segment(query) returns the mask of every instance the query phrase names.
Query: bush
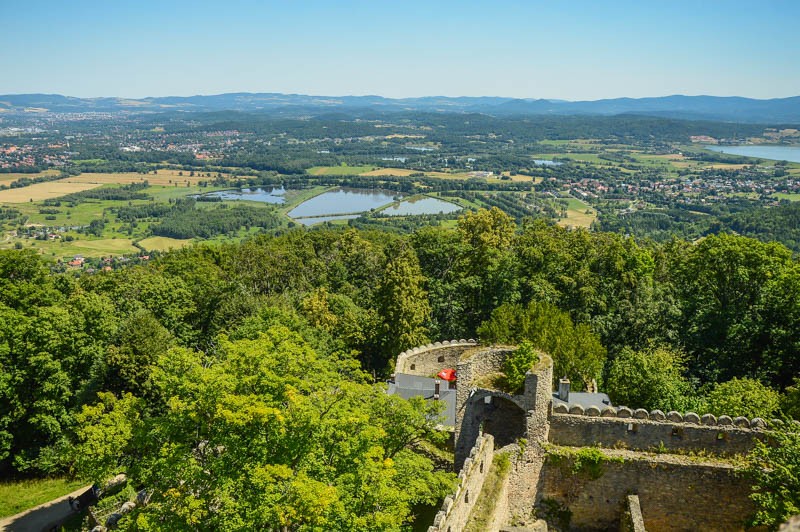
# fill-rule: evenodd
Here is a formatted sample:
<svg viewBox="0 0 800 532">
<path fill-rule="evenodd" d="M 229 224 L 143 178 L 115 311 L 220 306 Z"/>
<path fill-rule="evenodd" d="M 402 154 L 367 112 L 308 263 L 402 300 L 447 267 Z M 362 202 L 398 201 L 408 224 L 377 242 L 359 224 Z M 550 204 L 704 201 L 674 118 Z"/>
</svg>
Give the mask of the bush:
<svg viewBox="0 0 800 532">
<path fill-rule="evenodd" d="M 706 398 L 706 405 L 708 412 L 717 415 L 742 416 L 750 418 L 757 417 L 770 419 L 778 409 L 780 398 L 779 393 L 756 380 L 747 378 L 735 378 L 729 381 L 717 384 Z"/>
<path fill-rule="evenodd" d="M 525 375 L 539 360 L 539 354 L 530 342 L 523 342 L 519 347 L 506 358 L 503 368 L 506 378 L 506 382 L 509 389 L 514 394 L 521 392 L 523 388 L 525 379 Z"/>
</svg>

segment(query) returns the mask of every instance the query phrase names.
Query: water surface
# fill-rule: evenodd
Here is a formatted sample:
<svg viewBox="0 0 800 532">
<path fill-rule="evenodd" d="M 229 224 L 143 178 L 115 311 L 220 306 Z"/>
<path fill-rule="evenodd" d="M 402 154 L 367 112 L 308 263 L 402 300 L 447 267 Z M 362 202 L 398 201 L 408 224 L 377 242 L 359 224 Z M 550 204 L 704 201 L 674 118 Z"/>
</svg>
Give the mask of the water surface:
<svg viewBox="0 0 800 532">
<path fill-rule="evenodd" d="M 455 204 L 435 198 L 429 197 L 421 197 L 413 199 L 406 200 L 390 206 L 382 211 L 382 213 L 394 216 L 404 216 L 430 214 L 449 213 L 455 212 L 461 210 L 461 207 Z"/>
<path fill-rule="evenodd" d="M 275 204 L 281 204 L 285 202 L 284 195 L 286 191 L 282 186 L 278 187 L 264 187 L 252 189 L 248 188 L 225 190 L 201 194 L 205 197 L 218 197 L 224 200 L 243 200 L 252 201 Z"/>
<path fill-rule="evenodd" d="M 291 210 L 288 214 L 291 218 L 318 216 L 327 216 L 341 214 L 351 214 L 364 212 L 381 207 L 393 201 L 395 196 L 400 195 L 390 191 L 347 188 L 340 188 L 335 190 L 323 193 L 307 200 Z"/>
<path fill-rule="evenodd" d="M 706 146 L 706 149 L 727 154 L 751 157 L 782 161 L 800 162 L 800 146 L 751 145 L 744 146 Z"/>
</svg>

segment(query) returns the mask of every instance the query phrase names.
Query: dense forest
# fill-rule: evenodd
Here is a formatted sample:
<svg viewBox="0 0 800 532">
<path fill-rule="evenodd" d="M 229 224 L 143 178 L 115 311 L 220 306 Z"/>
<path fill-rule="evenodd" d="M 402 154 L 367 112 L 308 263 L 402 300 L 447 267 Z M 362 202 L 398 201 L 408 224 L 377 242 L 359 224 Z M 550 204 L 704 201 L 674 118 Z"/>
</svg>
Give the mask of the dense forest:
<svg viewBox="0 0 800 532">
<path fill-rule="evenodd" d="M 440 443 L 433 406 L 386 396 L 380 381 L 392 372 L 393 358 L 402 350 L 436 339 L 480 337 L 485 342 L 529 343 L 552 354 L 558 376 L 566 375 L 580 388 L 594 380 L 616 403 L 645 408 L 682 409 L 769 418 L 800 414 L 800 265 L 785 246 L 722 233 L 692 243 L 677 239 L 659 244 L 609 233 L 568 230 L 537 220 L 520 224 L 497 208 L 464 214 L 455 228 L 421 227 L 406 235 L 357 229 L 292 229 L 273 236 L 260 235 L 240 243 L 195 246 L 164 254 L 150 263 L 92 274 L 54 273 L 45 260 L 30 251 L 0 251 L 0 469 L 5 477 L 70 473 L 97 482 L 123 470 L 137 487 L 153 490 L 152 504 L 133 514 L 137 528 L 205 529 L 258 528 L 279 522 L 288 528 L 395 529 L 412 520 L 415 507 L 438 500 L 452 485 L 453 475 L 437 470 L 425 448 Z"/>
</svg>

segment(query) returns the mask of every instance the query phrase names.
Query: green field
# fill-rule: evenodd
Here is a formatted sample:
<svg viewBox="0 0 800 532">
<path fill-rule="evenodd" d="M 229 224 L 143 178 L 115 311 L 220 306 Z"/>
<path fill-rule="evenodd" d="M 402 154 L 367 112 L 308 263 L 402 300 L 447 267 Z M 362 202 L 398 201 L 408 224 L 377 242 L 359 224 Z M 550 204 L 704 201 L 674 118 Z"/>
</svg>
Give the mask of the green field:
<svg viewBox="0 0 800 532">
<path fill-rule="evenodd" d="M 775 193 L 771 196 L 782 200 L 795 201 L 800 201 L 800 193 Z"/>
<path fill-rule="evenodd" d="M 193 240 L 189 239 L 178 239 L 166 237 L 155 236 L 139 241 L 139 244 L 145 249 L 149 251 L 166 251 L 170 249 L 178 249 L 190 244 Z"/>
<path fill-rule="evenodd" d="M 82 481 L 59 479 L 44 479 L 42 480 L 27 480 L 15 482 L 6 482 L 0 483 L 0 518 L 13 515 L 75 491 L 86 484 Z"/>
<path fill-rule="evenodd" d="M 353 175 L 358 175 L 363 173 L 370 172 L 377 169 L 379 167 L 367 166 L 352 166 L 342 165 L 340 166 L 322 166 L 309 168 L 306 172 L 311 175 L 328 175 L 332 176 Z"/>
<path fill-rule="evenodd" d="M 584 202 L 573 197 L 565 198 L 568 202 L 567 217 L 562 219 L 557 222 L 559 225 L 576 227 L 589 228 L 597 217 L 597 211 Z"/>
</svg>

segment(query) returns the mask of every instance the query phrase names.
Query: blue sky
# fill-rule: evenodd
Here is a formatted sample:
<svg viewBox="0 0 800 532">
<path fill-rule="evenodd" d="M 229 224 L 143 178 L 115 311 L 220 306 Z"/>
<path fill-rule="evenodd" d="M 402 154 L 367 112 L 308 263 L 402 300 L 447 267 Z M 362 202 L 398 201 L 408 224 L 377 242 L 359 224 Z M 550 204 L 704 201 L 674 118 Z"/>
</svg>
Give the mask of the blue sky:
<svg viewBox="0 0 800 532">
<path fill-rule="evenodd" d="M 800 1 L 645 0 L 633 1 L 413 1 L 200 1 L 24 1 L 0 0 L 0 93 L 57 93 L 83 97 L 104 96 L 132 97 L 250 92 L 281 92 L 324 95 L 377 94 L 389 97 L 487 95 L 578 100 L 625 96 L 636 97 L 681 94 L 739 95 L 760 98 L 800 95 L 800 41 L 797 37 Z"/>
</svg>

